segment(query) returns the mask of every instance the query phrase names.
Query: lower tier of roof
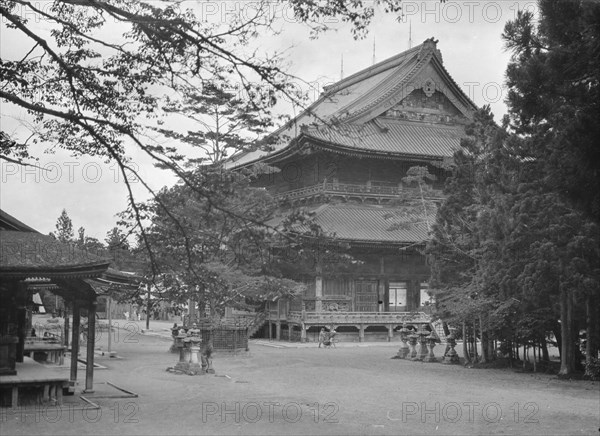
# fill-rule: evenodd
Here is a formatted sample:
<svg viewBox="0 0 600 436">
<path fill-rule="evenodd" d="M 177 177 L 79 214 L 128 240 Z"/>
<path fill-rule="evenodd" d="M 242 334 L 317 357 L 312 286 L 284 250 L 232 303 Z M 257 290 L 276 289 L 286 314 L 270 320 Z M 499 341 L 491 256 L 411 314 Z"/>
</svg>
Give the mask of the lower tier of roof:
<svg viewBox="0 0 600 436">
<path fill-rule="evenodd" d="M 409 208 L 345 203 L 341 204 L 327 204 L 304 209 L 313 219 L 326 235 L 333 237 L 338 240 L 359 244 L 369 244 L 400 245 L 424 243 L 428 238 L 428 225 L 425 218 L 410 214 Z M 274 218 L 269 224 L 276 225 L 282 218 Z M 296 226 L 300 233 L 309 229 L 302 226 Z"/>
</svg>

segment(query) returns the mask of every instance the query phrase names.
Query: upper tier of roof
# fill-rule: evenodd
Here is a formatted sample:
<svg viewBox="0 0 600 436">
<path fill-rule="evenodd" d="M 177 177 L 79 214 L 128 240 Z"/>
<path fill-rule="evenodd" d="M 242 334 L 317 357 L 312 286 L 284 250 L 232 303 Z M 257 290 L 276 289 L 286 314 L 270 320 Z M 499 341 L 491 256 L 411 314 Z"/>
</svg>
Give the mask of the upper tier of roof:
<svg viewBox="0 0 600 436">
<path fill-rule="evenodd" d="M 320 98 L 297 117 L 272 134 L 275 144 L 269 152 L 260 150 L 240 153 L 231 158 L 229 167 L 239 167 L 265 159 L 272 159 L 284 154 L 300 141 L 324 141 L 333 147 L 350 148 L 358 152 L 393 154 L 399 157 L 407 155 L 428 156 L 435 158 L 450 157 L 459 146 L 460 137 L 464 135 L 461 123 L 416 123 L 405 120 L 385 121 L 386 112 L 398 105 L 414 91 L 422 89 L 429 96 L 438 91 L 451 104 L 458 117 L 468 121 L 477 107 L 454 81 L 444 67 L 441 53 L 437 48 L 437 42 L 430 38 L 422 44 L 352 75 L 326 88 Z M 381 121 L 388 124 L 382 128 Z"/>
</svg>

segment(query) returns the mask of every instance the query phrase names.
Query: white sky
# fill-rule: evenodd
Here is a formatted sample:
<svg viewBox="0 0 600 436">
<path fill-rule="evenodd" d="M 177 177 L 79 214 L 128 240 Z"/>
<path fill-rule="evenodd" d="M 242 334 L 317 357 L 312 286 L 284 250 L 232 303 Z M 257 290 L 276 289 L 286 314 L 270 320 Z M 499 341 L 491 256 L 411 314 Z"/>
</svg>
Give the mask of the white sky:
<svg viewBox="0 0 600 436">
<path fill-rule="evenodd" d="M 335 24 L 331 18 L 326 23 L 339 27 L 338 31 L 324 34 L 315 40 L 310 40 L 308 27 L 295 22 L 289 10 L 284 5 L 273 3 L 273 9 L 281 34 L 260 38 L 261 47 L 268 50 L 286 50 L 290 65 L 289 71 L 309 83 L 317 84 L 319 89 L 340 79 L 342 55 L 344 77 L 372 65 L 374 42 L 376 62 L 381 61 L 408 49 L 410 21 L 413 46 L 421 43 L 429 37 L 435 37 L 443 56 L 445 66 L 454 79 L 478 106 L 490 104 L 498 122 L 506 112 L 504 82 L 504 75 L 510 54 L 505 51 L 500 37 L 505 23 L 514 17 L 519 8 L 535 11 L 536 3 L 532 1 L 472 1 L 440 3 L 436 1 L 403 1 L 405 18 L 398 20 L 392 15 L 377 14 L 367 39 L 354 41 L 347 26 Z M 108 164 L 92 158 L 76 159 L 63 152 L 59 151 L 45 156 L 40 165 L 52 171 L 15 166 L 0 159 L 0 208 L 45 234 L 55 229 L 55 223 L 63 207 L 67 210 L 75 228 L 85 227 L 88 235 L 103 240 L 107 231 L 118 221 L 114 215 L 127 207 L 127 193 L 114 164 Z M 208 19 L 227 20 L 231 14 L 248 14 L 248 3 L 226 0 L 199 4 Z M 130 150 L 130 155 L 144 178 L 156 189 L 174 182 L 173 177 L 163 171 L 153 168 L 151 162 L 136 150 Z M 15 123 L 24 115 L 2 107 L 2 128 L 9 131 L 19 128 Z M 4 59 L 14 48 L 14 43 L 1 35 L 0 52 Z M 138 182 L 137 193 L 140 199 L 149 196 Z M 307 85 L 299 84 L 306 90 Z"/>
</svg>

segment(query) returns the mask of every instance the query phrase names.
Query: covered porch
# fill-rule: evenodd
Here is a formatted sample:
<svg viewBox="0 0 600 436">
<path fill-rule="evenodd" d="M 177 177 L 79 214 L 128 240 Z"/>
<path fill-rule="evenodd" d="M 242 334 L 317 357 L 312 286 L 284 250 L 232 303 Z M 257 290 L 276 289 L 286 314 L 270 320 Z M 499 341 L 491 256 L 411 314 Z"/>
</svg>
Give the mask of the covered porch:
<svg viewBox="0 0 600 436">
<path fill-rule="evenodd" d="M 40 401 L 52 401 L 60 405 L 63 391 L 73 394 L 77 388 L 77 378 L 82 314 L 87 316 L 86 372 L 84 392 L 93 392 L 93 387 L 97 294 L 91 279 L 101 278 L 108 269 L 110 260 L 60 242 L 49 236 L 43 235 L 2 211 L 0 217 L 0 386 L 3 406 L 19 407 L 20 390 L 40 389 Z M 33 305 L 33 294 L 39 290 L 40 285 L 52 287 L 52 292 L 63 298 L 72 313 L 73 321 L 71 326 L 65 323 L 63 342 L 57 344 L 54 337 L 47 341 L 34 335 L 31 326 L 31 309 Z M 36 350 L 65 350 L 70 346 L 70 372 L 65 374 L 48 365 L 43 365 L 26 356 L 27 352 L 35 354 Z"/>
</svg>

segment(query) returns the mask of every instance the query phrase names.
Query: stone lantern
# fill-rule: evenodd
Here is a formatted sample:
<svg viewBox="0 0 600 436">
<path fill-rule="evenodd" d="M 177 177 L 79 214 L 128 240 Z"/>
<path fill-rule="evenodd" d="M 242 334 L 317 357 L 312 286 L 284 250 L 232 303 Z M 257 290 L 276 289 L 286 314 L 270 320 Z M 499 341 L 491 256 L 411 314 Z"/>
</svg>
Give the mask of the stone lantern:
<svg viewBox="0 0 600 436">
<path fill-rule="evenodd" d="M 432 331 L 426 338 L 429 351 L 429 354 L 424 358 L 424 362 L 437 362 L 437 360 L 434 355 L 433 350 L 436 344 L 436 340 L 437 340 L 436 336 Z"/>
<path fill-rule="evenodd" d="M 427 355 L 428 354 L 427 345 L 427 336 L 428 336 L 430 332 L 426 330 L 425 330 L 424 326 L 421 326 L 420 330 L 416 333 L 419 337 L 419 344 L 420 344 L 418 356 L 417 356 L 416 360 L 423 361 Z"/>
<path fill-rule="evenodd" d="M 450 333 L 447 337 L 447 343 L 450 348 L 446 353 L 443 359 L 443 364 L 455 364 L 459 363 L 459 358 L 455 349 L 456 344 L 455 335 L 456 328 L 449 327 Z"/>
<path fill-rule="evenodd" d="M 410 330 L 406 328 L 406 323 L 404 323 L 402 327 L 399 331 L 402 344 L 399 349 L 398 353 L 396 357 L 400 359 L 406 359 L 410 351 L 409 347 L 407 343 Z"/>
<path fill-rule="evenodd" d="M 197 375 L 207 373 L 214 373 L 212 366 L 212 361 L 210 357 L 212 350 L 208 351 L 210 347 L 205 347 L 206 349 L 202 350 L 202 339 L 200 335 L 201 331 L 194 323 L 187 333 L 182 329 L 178 332 L 177 337 L 174 337 L 176 345 L 180 352 L 179 361 L 173 369 L 191 375 Z M 202 354 L 203 351 L 207 351 L 206 355 Z"/>
<path fill-rule="evenodd" d="M 188 369 L 187 373 L 191 375 L 195 375 L 205 373 L 203 372 L 199 357 L 200 347 L 202 340 L 200 336 L 200 330 L 194 327 L 188 331 L 188 337 L 184 339 L 184 341 L 189 349 L 189 356 Z"/>
<path fill-rule="evenodd" d="M 181 329 L 175 324 L 171 329 L 171 333 L 173 341 L 169 350 L 169 352 L 174 353 L 178 353 L 180 349 L 183 346 L 181 341 L 184 336 L 181 336 L 180 333 Z M 181 347 L 180 346 L 181 343 Z"/>
<path fill-rule="evenodd" d="M 184 339 L 188 336 L 183 329 L 180 329 L 177 334 L 178 335 L 174 338 L 175 342 L 175 345 L 179 353 L 179 360 L 175 367 L 176 370 L 183 371 L 187 371 L 187 361 L 190 359 L 186 359 L 186 349 L 184 345 Z"/>
<path fill-rule="evenodd" d="M 418 360 L 417 355 L 417 351 L 416 347 L 419 337 L 418 335 L 413 332 L 408 337 L 410 349 L 410 356 L 411 360 Z"/>
</svg>

